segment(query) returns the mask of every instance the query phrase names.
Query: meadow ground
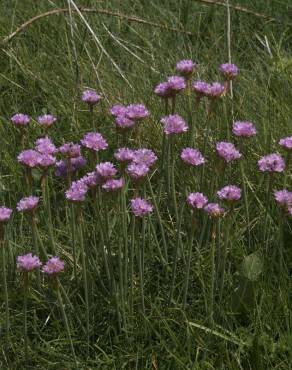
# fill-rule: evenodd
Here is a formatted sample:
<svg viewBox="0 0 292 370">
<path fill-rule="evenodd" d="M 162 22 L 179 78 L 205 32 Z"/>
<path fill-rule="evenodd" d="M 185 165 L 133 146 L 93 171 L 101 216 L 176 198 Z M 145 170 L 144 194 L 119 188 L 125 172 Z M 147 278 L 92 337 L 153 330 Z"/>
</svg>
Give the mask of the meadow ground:
<svg viewBox="0 0 292 370">
<path fill-rule="evenodd" d="M 116 0 L 36 1 L 0 0 L 0 204 L 14 209 L 12 219 L 5 227 L 5 246 L 1 244 L 1 262 L 5 251 L 5 263 L 1 264 L 0 345 L 0 369 L 163 369 L 283 370 L 292 369 L 291 298 L 292 248 L 291 220 L 283 215 L 273 199 L 272 191 L 292 187 L 291 167 L 287 164 L 286 174 L 275 174 L 272 179 L 258 170 L 257 161 L 264 155 L 275 152 L 287 156 L 278 143 L 280 138 L 292 135 L 292 22 L 292 4 L 285 0 L 238 0 L 235 4 L 259 15 L 230 8 L 230 42 L 228 48 L 228 13 L 226 7 L 195 0 Z M 22 168 L 16 159 L 22 149 L 19 130 L 9 120 L 14 113 L 23 112 L 35 117 L 48 112 L 59 117 L 49 133 L 57 147 L 65 141 L 78 142 L 92 127 L 90 111 L 79 98 L 84 88 L 94 88 L 104 97 L 94 113 L 93 125 L 108 141 L 108 149 L 100 154 L 100 161 L 112 160 L 119 141 L 109 109 L 114 104 L 144 103 L 151 114 L 137 133 L 128 138 L 127 146 L 151 148 L 160 159 L 151 171 L 151 187 L 147 181 L 139 191 L 156 207 L 150 218 L 135 221 L 127 204 L 136 193 L 130 180 L 124 199 L 102 196 L 102 211 L 95 213 L 92 200 L 87 200 L 75 224 L 71 205 L 65 201 L 66 181 L 50 174 L 49 181 L 50 196 L 42 195 L 40 172 L 33 171 L 34 193 L 42 198 L 37 214 L 38 232 L 34 241 L 28 217 L 15 211 L 16 204 L 27 192 Z M 194 78 L 210 81 L 221 79 L 217 67 L 228 60 L 229 54 L 241 71 L 233 86 L 234 96 L 222 97 L 208 117 L 203 103 L 195 110 L 195 101 L 182 94 L 177 100 L 176 111 L 195 127 L 194 146 L 204 152 L 207 162 L 202 176 L 201 168 L 190 175 L 180 160 L 179 153 L 190 142 L 187 134 L 182 135 L 172 146 L 176 163 L 169 193 L 161 169 L 162 132 L 160 119 L 165 113 L 164 103 L 152 93 L 154 86 L 175 73 L 175 64 L 182 59 L 192 59 L 200 64 Z M 239 185 L 248 194 L 246 204 L 243 199 L 224 217 L 215 222 L 200 214 L 190 254 L 188 248 L 192 227 L 190 210 L 179 206 L 185 203 L 184 189 L 203 192 L 214 202 L 219 188 L 227 184 Z M 65 263 L 65 272 L 60 275 L 61 288 L 59 297 L 55 288 L 46 278 L 33 275 L 27 303 L 27 357 L 25 353 L 23 276 L 16 268 L 16 257 L 34 250 L 42 245 L 49 255 L 54 251 Z M 238 143 L 231 133 L 233 120 L 248 120 L 255 124 L 258 133 L 242 148 L 243 162 L 226 167 L 224 174 L 216 159 L 215 143 L 224 140 Z M 5 40 L 18 26 L 36 15 L 62 7 L 67 11 L 39 19 L 9 40 Z M 27 131 L 25 148 L 33 148 L 35 140 L 42 135 L 42 129 L 34 120 Z M 73 243 L 77 249 L 77 272 L 74 276 Z M 79 173 L 79 177 L 94 168 L 88 157 L 88 165 Z M 76 9 L 74 5 L 101 10 L 96 13 Z M 85 268 L 88 273 L 88 300 L 84 288 Z M 106 257 L 101 253 L 105 233 Z M 130 259 L 126 259 L 123 248 L 129 248 Z M 186 301 L 184 295 L 186 280 L 189 284 Z M 190 275 L 185 278 L 190 255 Z M 9 307 L 6 302 L 4 284 L 7 288 Z M 52 213 L 52 222 L 48 216 L 48 203 Z M 11 327 L 6 333 L 8 313 Z M 108 257 L 110 272 L 105 268 Z M 143 19 L 144 23 L 139 22 L 132 17 Z M 215 262 L 211 257 L 215 247 Z M 174 200 L 178 202 L 179 215 Z M 226 252 L 226 262 L 221 262 Z"/>
</svg>

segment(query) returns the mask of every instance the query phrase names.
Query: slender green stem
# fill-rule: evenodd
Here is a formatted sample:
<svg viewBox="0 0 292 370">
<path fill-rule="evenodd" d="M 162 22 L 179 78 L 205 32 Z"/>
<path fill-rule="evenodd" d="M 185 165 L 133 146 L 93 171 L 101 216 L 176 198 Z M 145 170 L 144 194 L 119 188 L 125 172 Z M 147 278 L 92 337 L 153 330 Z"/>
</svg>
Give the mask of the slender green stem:
<svg viewBox="0 0 292 370">
<path fill-rule="evenodd" d="M 188 288 L 189 288 L 190 272 L 191 265 L 192 253 L 194 238 L 196 226 L 194 218 L 192 216 L 191 221 L 191 229 L 189 239 L 188 251 L 187 262 L 187 268 L 185 278 L 184 290 L 183 301 L 183 309 L 185 309 L 187 300 Z"/>
<path fill-rule="evenodd" d="M 77 280 L 77 264 L 76 245 L 76 238 L 75 219 L 75 212 L 74 205 L 71 201 L 70 203 L 70 222 L 71 234 L 71 238 L 73 257 L 73 264 L 74 278 L 76 282 Z"/>
<path fill-rule="evenodd" d="M 86 325 L 87 347 L 87 356 L 89 355 L 90 337 L 90 318 L 89 301 L 88 284 L 87 273 L 87 269 L 88 267 L 86 261 L 86 254 L 84 245 L 83 230 L 82 212 L 81 208 L 78 209 L 79 213 L 77 218 L 78 230 L 79 238 L 81 253 L 82 268 L 84 289 L 86 310 Z"/>
<path fill-rule="evenodd" d="M 245 209 L 246 217 L 246 222 L 248 233 L 248 241 L 249 251 L 251 248 L 251 239 L 250 220 L 249 213 L 248 196 L 246 184 L 245 180 L 244 165 L 243 161 L 240 161 L 240 168 L 241 178 L 243 193 L 243 197 Z"/>
<path fill-rule="evenodd" d="M 132 219 L 131 236 L 131 240 L 130 259 L 130 314 L 132 317 L 133 313 L 133 305 L 134 285 L 134 261 L 135 241 L 135 236 L 136 222 L 136 218 L 133 214 Z"/>
<path fill-rule="evenodd" d="M 63 318 L 67 335 L 69 341 L 72 354 L 75 364 L 76 369 L 78 369 L 78 365 L 75 352 L 73 343 L 70 331 L 70 329 L 66 313 L 65 311 L 63 302 L 59 287 L 59 282 L 57 277 L 57 296 L 59 304 Z"/>
<path fill-rule="evenodd" d="M 95 131 L 94 118 L 94 112 L 93 105 L 89 105 L 90 115 L 91 126 L 93 131 Z"/>
<path fill-rule="evenodd" d="M 214 296 L 215 276 L 215 259 L 216 239 L 216 221 L 213 221 L 212 233 L 211 236 L 212 240 L 211 240 L 210 261 L 211 268 L 210 281 L 210 286 L 209 305 L 209 315 L 210 325 L 213 326 L 214 322 Z"/>
<path fill-rule="evenodd" d="M 284 188 L 285 188 L 287 183 L 287 179 L 289 171 L 291 159 L 291 152 L 289 152 L 291 151 L 287 152 L 286 161 L 286 168 L 284 176 L 283 187 Z"/>
<path fill-rule="evenodd" d="M 167 264 L 167 263 L 164 257 L 161 249 L 160 244 L 157 238 L 157 230 L 156 230 L 154 225 L 150 217 L 149 220 L 150 230 L 152 231 L 152 235 L 155 243 L 157 247 L 158 255 L 159 253 L 160 260 L 163 266 L 166 266 Z"/>
<path fill-rule="evenodd" d="M 45 197 L 46 215 L 47 219 L 50 242 L 51 246 L 51 250 L 53 254 L 56 254 L 54 238 L 53 227 L 52 217 L 50 199 L 50 195 L 49 180 L 47 174 L 45 177 Z"/>
<path fill-rule="evenodd" d="M 161 235 L 162 239 L 163 246 L 164 252 L 164 258 L 167 263 L 168 261 L 168 255 L 166 239 L 163 225 L 157 202 L 156 199 L 151 183 L 149 176 L 147 176 L 148 187 L 150 191 L 151 199 L 154 206 L 154 209 L 155 215 L 157 219 L 160 230 Z"/>
<path fill-rule="evenodd" d="M 32 235 L 34 251 L 37 256 L 39 256 L 40 255 L 38 239 L 37 228 L 36 220 L 35 216 L 34 211 L 29 214 L 29 215 L 31 223 Z M 36 272 L 37 282 L 37 286 L 39 290 L 40 288 L 40 280 L 41 282 L 40 276 L 40 272 L 38 268 Z M 46 256 L 46 254 L 44 250 L 42 250 L 42 255 L 40 256 L 44 259 Z"/>
<path fill-rule="evenodd" d="M 145 239 L 145 229 L 146 225 L 145 222 L 145 218 L 143 218 L 142 221 L 142 240 L 141 247 L 141 249 L 139 244 L 138 246 L 138 259 L 139 275 L 140 281 L 141 299 L 142 311 L 145 316 L 145 308 L 144 289 L 144 259 Z"/>
<path fill-rule="evenodd" d="M 29 284 L 29 279 L 28 272 L 24 272 L 24 276 L 23 274 L 24 280 L 24 304 L 23 308 L 24 318 L 23 328 L 24 332 L 24 346 L 25 360 L 26 366 L 28 363 L 28 340 L 27 331 L 28 333 L 27 326 L 27 304 Z"/>
<path fill-rule="evenodd" d="M 2 233 L 4 237 L 4 232 L 0 231 L 0 247 L 2 255 L 2 264 L 3 284 L 4 291 L 5 309 L 5 331 L 6 341 L 6 345 L 7 347 L 10 341 L 10 334 L 9 336 L 10 328 L 10 324 L 9 305 L 8 290 L 7 286 L 6 271 L 6 263 L 5 242 L 3 237 L 2 239 Z M 0 225 L 0 228 L 2 228 L 2 225 Z"/>
<path fill-rule="evenodd" d="M 121 193 L 121 207 L 122 221 L 123 227 L 122 225 L 123 232 L 124 252 L 123 256 L 124 262 L 124 292 L 125 298 L 126 300 L 128 288 L 128 239 L 127 218 L 127 214 L 126 197 L 126 193 L 125 186 L 124 186 Z"/>
<path fill-rule="evenodd" d="M 271 196 L 273 183 L 273 175 L 269 173 L 268 176 L 267 185 L 266 204 L 266 210 L 265 215 L 263 232 L 265 247 L 266 253 L 268 249 L 269 236 L 268 229 L 268 223 L 270 207 Z"/>
</svg>

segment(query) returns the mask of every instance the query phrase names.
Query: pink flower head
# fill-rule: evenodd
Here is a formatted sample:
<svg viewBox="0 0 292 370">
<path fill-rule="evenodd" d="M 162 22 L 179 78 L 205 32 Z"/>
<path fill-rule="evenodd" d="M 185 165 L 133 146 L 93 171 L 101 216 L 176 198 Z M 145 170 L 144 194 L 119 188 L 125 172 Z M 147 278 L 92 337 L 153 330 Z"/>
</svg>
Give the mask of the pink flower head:
<svg viewBox="0 0 292 370">
<path fill-rule="evenodd" d="M 241 189 L 238 187 L 233 185 L 229 185 L 222 188 L 222 189 L 217 192 L 219 199 L 231 202 L 239 200 L 241 197 Z"/>
<path fill-rule="evenodd" d="M 70 158 L 70 164 L 69 166 L 68 161 L 64 160 L 61 160 L 56 163 L 55 170 L 55 175 L 58 177 L 65 177 L 67 176 L 69 172 L 73 173 L 77 171 L 86 165 L 86 159 L 82 156 L 81 156 L 74 158 Z"/>
<path fill-rule="evenodd" d="M 276 172 L 283 172 L 285 169 L 285 163 L 283 158 L 279 155 L 275 153 L 272 153 L 261 158 L 258 162 L 258 166 L 260 171 L 263 172 L 271 172 L 269 173 Z"/>
<path fill-rule="evenodd" d="M 64 263 L 60 258 L 55 256 L 56 257 L 51 257 L 42 268 L 42 272 L 48 275 L 53 276 L 59 273 L 64 271 Z"/>
<path fill-rule="evenodd" d="M 150 114 L 149 112 L 143 104 L 131 104 L 126 107 L 126 114 L 127 118 L 128 118 L 135 121 L 138 120 L 140 120 L 148 117 Z"/>
<path fill-rule="evenodd" d="M 235 136 L 246 137 L 250 137 L 256 135 L 256 129 L 254 125 L 250 122 L 244 121 L 237 121 L 233 123 L 233 127 L 232 131 Z"/>
<path fill-rule="evenodd" d="M 214 217 L 218 217 L 223 215 L 225 211 L 224 208 L 220 207 L 221 206 L 217 203 L 208 203 L 204 208 L 204 209 L 209 216 Z"/>
<path fill-rule="evenodd" d="M 125 116 L 127 111 L 127 107 L 123 105 L 115 105 L 110 108 L 110 112 L 113 116 L 117 117 L 118 116 Z"/>
<path fill-rule="evenodd" d="M 176 76 L 172 76 L 167 79 L 168 87 L 171 92 L 172 95 L 174 95 L 186 88 L 186 83 L 184 78 L 182 77 Z"/>
<path fill-rule="evenodd" d="M 208 89 L 206 93 L 206 96 L 212 99 L 214 99 L 222 96 L 225 90 L 225 86 L 218 82 L 214 82 L 210 84 Z"/>
<path fill-rule="evenodd" d="M 114 165 L 110 162 L 102 162 L 104 163 L 99 163 L 96 167 L 96 173 L 97 173 L 99 177 L 101 177 L 104 181 L 109 179 L 115 176 L 117 172 L 117 170 Z"/>
<path fill-rule="evenodd" d="M 30 116 L 27 115 L 22 113 L 17 113 L 11 117 L 11 121 L 17 126 L 27 126 L 29 123 L 31 119 Z"/>
<path fill-rule="evenodd" d="M 187 78 L 191 77 L 195 70 L 197 66 L 192 60 L 180 60 L 176 65 L 176 71 L 183 76 Z"/>
<path fill-rule="evenodd" d="M 158 96 L 162 98 L 167 98 L 171 97 L 172 93 L 170 86 L 171 85 L 167 82 L 161 82 L 163 83 L 159 83 L 154 89 L 154 93 Z"/>
<path fill-rule="evenodd" d="M 152 166 L 157 160 L 158 159 L 154 152 L 152 150 L 143 148 L 142 149 L 134 150 L 133 153 L 133 163 L 138 164 L 143 164 L 147 166 L 148 167 Z"/>
<path fill-rule="evenodd" d="M 127 166 L 127 172 L 132 179 L 136 181 L 140 180 L 141 179 L 146 176 L 149 171 L 149 167 L 146 165 L 142 163 L 132 163 Z"/>
<path fill-rule="evenodd" d="M 71 142 L 63 144 L 60 148 L 59 146 L 59 152 L 63 155 L 67 157 L 73 158 L 78 157 L 81 155 L 81 148 L 79 144 L 75 144 Z"/>
<path fill-rule="evenodd" d="M 29 272 L 34 270 L 42 266 L 42 264 L 39 259 L 40 258 L 31 254 L 33 253 L 27 253 L 29 254 L 18 256 L 17 259 L 17 267 L 20 271 L 25 272 Z"/>
<path fill-rule="evenodd" d="M 151 204 L 144 199 L 140 198 L 136 198 L 131 200 L 131 209 L 135 216 L 137 217 L 141 217 L 145 216 L 149 214 L 153 211 L 153 208 Z"/>
<path fill-rule="evenodd" d="M 21 199 L 18 203 L 16 208 L 18 212 L 30 212 L 35 210 L 38 205 L 39 201 L 39 197 L 35 196 L 28 196 L 30 197 L 25 197 Z"/>
<path fill-rule="evenodd" d="M 204 158 L 199 150 L 191 148 L 186 148 L 182 150 L 181 154 L 181 158 L 185 163 L 193 166 L 197 166 L 201 165 L 205 163 L 205 158 Z"/>
<path fill-rule="evenodd" d="M 99 178 L 96 172 L 92 172 L 88 173 L 78 181 L 82 181 L 87 187 L 92 188 L 96 186 L 99 182 Z"/>
<path fill-rule="evenodd" d="M 120 148 L 114 153 L 114 157 L 120 162 L 129 162 L 133 160 L 134 154 L 133 150 L 128 148 Z"/>
<path fill-rule="evenodd" d="M 278 204 L 279 205 L 283 207 L 291 207 L 292 205 L 292 193 L 285 189 L 282 190 L 274 192 L 274 196 L 276 201 Z"/>
<path fill-rule="evenodd" d="M 122 129 L 127 129 L 131 128 L 135 125 L 135 121 L 129 118 L 125 115 L 119 115 L 117 116 L 115 121 L 117 128 Z"/>
<path fill-rule="evenodd" d="M 240 152 L 236 149 L 233 143 L 225 142 L 218 142 L 216 145 L 217 154 L 222 158 L 228 163 L 238 159 L 242 156 Z"/>
<path fill-rule="evenodd" d="M 66 199 L 71 201 L 74 202 L 81 202 L 85 200 L 86 192 L 87 194 L 88 189 L 87 185 L 82 181 L 79 180 L 77 181 L 72 182 L 71 186 L 65 193 Z"/>
<path fill-rule="evenodd" d="M 40 153 L 34 150 L 28 149 L 30 150 L 25 150 L 20 153 L 17 158 L 18 162 L 27 167 L 32 168 L 38 166 L 40 159 Z"/>
<path fill-rule="evenodd" d="M 100 133 L 94 132 L 88 132 L 90 133 L 86 133 L 83 139 L 81 139 L 81 144 L 86 148 L 93 151 L 105 150 L 108 146 L 107 142 L 106 141 Z"/>
<path fill-rule="evenodd" d="M 40 138 L 36 140 L 35 147 L 36 151 L 37 151 L 42 154 L 49 154 L 51 155 L 56 153 L 57 151 L 57 150 L 55 146 L 51 140 L 47 137 L 43 137 L 45 138 Z"/>
<path fill-rule="evenodd" d="M 10 218 L 12 213 L 12 209 L 8 208 L 4 206 L 1 206 L 0 209 L 0 223 L 4 223 L 8 222 Z"/>
<path fill-rule="evenodd" d="M 195 81 L 192 86 L 193 90 L 196 92 L 199 97 L 207 96 L 210 86 L 210 84 L 206 82 L 202 81 Z"/>
<path fill-rule="evenodd" d="M 105 182 L 102 186 L 102 189 L 108 192 L 111 192 L 119 190 L 124 186 L 124 179 L 122 178 L 118 179 L 110 179 Z"/>
<path fill-rule="evenodd" d="M 290 137 L 288 137 L 280 139 L 279 143 L 280 147 L 281 145 L 285 150 L 290 151 L 292 150 L 292 136 Z"/>
<path fill-rule="evenodd" d="M 193 193 L 190 193 L 187 198 L 187 202 L 192 208 L 199 209 L 203 209 L 204 207 L 208 202 L 208 198 L 201 193 L 197 192 Z"/>
<path fill-rule="evenodd" d="M 223 63 L 225 64 L 221 64 L 219 68 L 220 72 L 223 74 L 226 79 L 227 80 L 231 80 L 237 76 L 239 71 L 238 67 L 234 64 L 228 63 Z"/>
<path fill-rule="evenodd" d="M 54 166 L 56 163 L 56 158 L 53 156 L 49 154 L 40 154 L 39 165 L 42 168 L 48 168 Z"/>
<path fill-rule="evenodd" d="M 37 119 L 38 123 L 42 126 L 47 128 L 53 125 L 57 120 L 58 119 L 54 116 L 50 114 L 44 114 L 46 115 L 39 116 Z"/>
<path fill-rule="evenodd" d="M 101 96 L 96 93 L 96 91 L 89 89 L 85 90 L 84 90 L 81 97 L 82 101 L 86 103 L 91 106 L 95 105 L 96 104 L 100 101 L 101 97 Z"/>
<path fill-rule="evenodd" d="M 166 135 L 169 135 L 182 133 L 187 131 L 188 130 L 188 126 L 187 124 L 182 117 L 176 114 L 174 115 L 170 115 L 163 117 L 160 121 L 164 126 L 164 131 Z"/>
</svg>

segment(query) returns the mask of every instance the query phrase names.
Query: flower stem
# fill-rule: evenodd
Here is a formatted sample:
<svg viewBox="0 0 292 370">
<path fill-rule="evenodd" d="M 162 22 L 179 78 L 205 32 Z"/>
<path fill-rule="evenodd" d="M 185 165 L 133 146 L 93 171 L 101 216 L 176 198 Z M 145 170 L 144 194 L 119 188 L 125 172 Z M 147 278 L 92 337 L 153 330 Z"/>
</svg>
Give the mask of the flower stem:
<svg viewBox="0 0 292 370">
<path fill-rule="evenodd" d="M 59 282 L 57 277 L 56 276 L 57 282 L 56 280 L 57 290 L 57 296 L 59 304 L 63 318 L 64 323 L 67 334 L 68 339 L 70 344 L 71 350 L 75 365 L 76 369 L 78 368 L 78 365 L 75 352 L 71 335 L 68 321 L 67 316 L 65 312 L 64 305 L 62 299 L 62 298 L 59 287 Z"/>
<path fill-rule="evenodd" d="M 4 231 L 0 229 L 0 245 L 2 256 L 2 264 L 3 284 L 4 291 L 5 309 L 5 330 L 6 342 L 6 346 L 8 346 L 10 339 L 9 333 L 10 329 L 10 324 L 9 305 L 8 292 L 6 276 L 6 255 L 5 250 Z M 2 229 L 3 228 L 4 229 L 3 225 L 0 224 L 0 228 Z"/>
<path fill-rule="evenodd" d="M 191 229 L 189 239 L 188 251 L 187 262 L 187 268 L 185 278 L 184 290 L 183 303 L 183 309 L 185 309 L 187 300 L 188 289 L 189 285 L 190 271 L 191 264 L 192 250 L 195 232 L 196 226 L 195 221 L 192 217 L 191 220 Z"/>
<path fill-rule="evenodd" d="M 134 285 L 134 260 L 135 242 L 135 238 L 136 220 L 134 214 L 132 217 L 131 237 L 131 241 L 130 258 L 130 314 L 132 317 L 133 313 L 133 305 Z"/>
<path fill-rule="evenodd" d="M 29 279 L 28 272 L 24 272 L 24 304 L 23 308 L 24 318 L 23 328 L 24 332 L 24 343 L 25 361 L 26 365 L 28 365 L 28 345 L 27 326 L 27 303 L 29 284 Z"/>
<path fill-rule="evenodd" d="M 250 221 L 249 213 L 248 196 L 247 189 L 245 180 L 244 167 L 243 161 L 240 161 L 240 169 L 241 177 L 243 192 L 243 196 L 245 209 L 246 217 L 246 221 L 248 233 L 248 241 L 249 251 L 251 248 L 251 240 Z"/>
<path fill-rule="evenodd" d="M 53 254 L 56 254 L 53 229 L 52 217 L 50 201 L 50 197 L 49 180 L 47 175 L 45 178 L 45 198 L 46 214 L 48 222 L 48 227 L 50 242 L 51 246 L 51 250 Z"/>
<path fill-rule="evenodd" d="M 212 240 L 211 240 L 210 261 L 211 269 L 210 282 L 210 286 L 209 305 L 209 315 L 210 325 L 213 326 L 214 322 L 214 294 L 215 274 L 215 258 L 216 238 L 216 221 L 213 221 L 212 233 L 211 236 Z"/>
<path fill-rule="evenodd" d="M 145 218 L 143 218 L 142 221 L 142 238 L 141 249 L 138 243 L 138 257 L 139 275 L 140 281 L 141 299 L 142 311 L 145 316 L 145 308 L 144 289 L 144 259 L 145 239 L 145 229 L 146 225 L 145 222 Z"/>
</svg>

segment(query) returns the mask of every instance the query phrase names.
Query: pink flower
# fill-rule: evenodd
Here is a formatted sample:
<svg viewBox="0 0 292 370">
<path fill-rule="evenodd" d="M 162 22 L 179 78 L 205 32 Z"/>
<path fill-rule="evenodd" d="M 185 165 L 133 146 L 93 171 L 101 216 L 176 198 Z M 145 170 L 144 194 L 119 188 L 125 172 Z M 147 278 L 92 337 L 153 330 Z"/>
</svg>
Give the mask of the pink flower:
<svg viewBox="0 0 292 370">
<path fill-rule="evenodd" d="M 81 202 L 85 200 L 85 197 L 87 193 L 88 189 L 87 185 L 83 182 L 79 180 L 80 181 L 76 181 L 72 182 L 71 186 L 65 193 L 66 199 L 71 201 L 74 202 Z"/>
<path fill-rule="evenodd" d="M 17 267 L 20 271 L 27 272 L 33 271 L 33 270 L 38 268 L 41 267 L 42 264 L 37 256 L 33 256 L 32 253 L 27 253 L 29 254 L 18 256 L 17 259 Z"/>
<path fill-rule="evenodd" d="M 218 98 L 218 97 L 222 96 L 225 90 L 225 86 L 218 82 L 214 82 L 210 84 L 206 93 L 206 96 L 212 99 Z"/>
<path fill-rule="evenodd" d="M 10 218 L 12 213 L 12 209 L 2 206 L 0 208 L 0 223 L 4 223 L 8 222 Z"/>
<path fill-rule="evenodd" d="M 204 209 L 209 216 L 214 217 L 218 217 L 223 215 L 225 211 L 224 208 L 220 207 L 218 203 L 208 203 L 204 208 Z"/>
<path fill-rule="evenodd" d="M 37 151 L 29 149 L 30 150 L 25 150 L 20 153 L 17 158 L 18 162 L 27 167 L 32 168 L 37 167 L 39 163 L 40 159 L 40 153 L 37 152 Z"/>
<path fill-rule="evenodd" d="M 292 193 L 285 189 L 282 190 L 274 192 L 274 196 L 276 201 L 280 206 L 285 207 L 291 207 L 292 205 Z"/>
<path fill-rule="evenodd" d="M 64 263 L 60 258 L 55 256 L 56 257 L 51 257 L 42 268 L 42 272 L 48 275 L 53 276 L 59 273 L 64 271 Z"/>
<path fill-rule="evenodd" d="M 187 202 L 192 208 L 199 209 L 203 209 L 204 207 L 208 202 L 208 198 L 201 193 L 197 192 L 195 193 L 190 193 L 187 198 Z"/>
<path fill-rule="evenodd" d="M 27 126 L 29 123 L 31 119 L 30 116 L 27 115 L 22 113 L 17 113 L 11 117 L 11 121 L 16 125 L 14 126 Z"/>
<path fill-rule="evenodd" d="M 127 117 L 128 118 L 134 121 L 143 119 L 149 116 L 150 114 L 149 112 L 143 104 L 131 104 L 126 107 L 126 113 L 125 113 Z"/>
<path fill-rule="evenodd" d="M 96 167 L 96 172 L 100 178 L 101 177 L 104 180 L 110 179 L 116 175 L 117 171 L 114 165 L 110 162 L 102 162 L 104 163 L 99 163 Z"/>
<path fill-rule="evenodd" d="M 114 156 L 118 161 L 123 162 L 129 162 L 133 160 L 134 154 L 133 150 L 128 148 L 119 148 L 114 154 Z"/>
<path fill-rule="evenodd" d="M 241 189 L 236 186 L 232 185 L 229 185 L 222 188 L 222 189 L 217 192 L 219 199 L 231 202 L 239 200 L 241 197 Z"/>
<path fill-rule="evenodd" d="M 186 78 L 190 78 L 194 72 L 197 67 L 197 65 L 191 60 L 180 60 L 176 65 L 176 71 Z"/>
<path fill-rule="evenodd" d="M 261 158 L 258 162 L 258 166 L 260 171 L 263 172 L 271 172 L 269 173 L 276 172 L 283 172 L 285 169 L 285 163 L 283 158 L 279 155 L 275 153 L 272 153 Z"/>
<path fill-rule="evenodd" d="M 222 158 L 228 163 L 229 163 L 240 158 L 241 158 L 242 155 L 241 154 L 235 147 L 233 143 L 225 142 L 218 142 L 216 145 L 217 154 Z"/>
<path fill-rule="evenodd" d="M 36 145 L 35 150 L 42 154 L 49 154 L 51 155 L 56 153 L 57 151 L 56 147 L 55 146 L 51 140 L 47 137 L 43 137 L 45 138 L 41 138 L 37 139 L 35 145 Z"/>
<path fill-rule="evenodd" d="M 86 148 L 90 150 L 97 151 L 101 150 L 105 150 L 108 146 L 108 145 L 106 141 L 100 133 L 94 132 L 88 132 L 90 133 L 86 133 L 83 139 L 81 139 L 81 144 Z"/>
<path fill-rule="evenodd" d="M 39 197 L 35 196 L 28 196 L 30 197 L 25 197 L 21 199 L 18 203 L 16 208 L 18 212 L 30 212 L 35 210 L 38 205 L 39 201 Z"/>
<path fill-rule="evenodd" d="M 79 144 L 75 144 L 71 142 L 63 144 L 60 148 L 59 146 L 59 152 L 63 155 L 67 157 L 73 158 L 78 157 L 81 155 L 81 149 Z"/>
<path fill-rule="evenodd" d="M 288 151 L 291 151 L 292 149 L 292 136 L 290 137 L 288 137 L 280 139 L 279 144 L 283 148 Z"/>
<path fill-rule="evenodd" d="M 233 127 L 232 131 L 234 135 L 244 137 L 250 137 L 256 135 L 256 129 L 252 123 L 251 122 L 243 121 L 237 121 L 233 123 Z"/>
<path fill-rule="evenodd" d="M 189 129 L 188 128 L 187 124 L 182 117 L 176 114 L 174 115 L 170 115 L 163 117 L 160 121 L 164 126 L 164 131 L 166 135 L 178 134 L 181 133 L 185 132 Z"/>
<path fill-rule="evenodd" d="M 134 150 L 133 153 L 133 163 L 138 164 L 143 164 L 147 166 L 148 167 L 152 166 L 157 160 L 158 159 L 154 152 L 152 150 L 144 148 L 140 148 L 142 149 Z"/>
<path fill-rule="evenodd" d="M 186 148 L 184 149 L 183 149 L 181 154 L 181 158 L 185 163 L 193 166 L 197 166 L 201 165 L 205 163 L 205 159 L 202 155 L 199 150 L 191 148 Z"/>
<path fill-rule="evenodd" d="M 126 107 L 123 105 L 115 105 L 111 107 L 110 112 L 112 115 L 117 117 L 118 116 L 125 116 L 127 111 L 127 107 Z"/>
<path fill-rule="evenodd" d="M 127 129 L 131 128 L 135 125 L 135 121 L 129 118 L 125 115 L 118 115 L 116 118 L 115 122 L 117 127 L 120 129 Z"/>
<path fill-rule="evenodd" d="M 195 81 L 192 86 L 193 90 L 196 92 L 199 97 L 207 96 L 210 86 L 210 84 L 206 82 L 202 81 Z"/>
<path fill-rule="evenodd" d="M 96 172 L 89 172 L 91 173 L 87 173 L 84 177 L 82 177 L 79 181 L 83 182 L 86 186 L 90 188 L 94 188 L 99 182 L 99 178 Z"/>
<path fill-rule="evenodd" d="M 224 75 L 227 80 L 231 80 L 235 78 L 238 74 L 239 71 L 237 66 L 235 64 L 227 63 L 223 63 L 225 64 L 221 64 L 219 68 L 220 72 Z"/>
<path fill-rule="evenodd" d="M 118 179 L 110 179 L 105 182 L 102 186 L 102 189 L 108 192 L 120 190 L 124 185 L 124 179 L 122 178 Z"/>
<path fill-rule="evenodd" d="M 46 127 L 47 128 L 51 126 L 56 122 L 57 118 L 50 114 L 44 114 L 46 115 L 39 116 L 37 119 L 38 123 L 42 126 Z"/>
<path fill-rule="evenodd" d="M 162 98 L 167 98 L 171 97 L 172 94 L 169 83 L 167 82 L 161 82 L 163 83 L 159 83 L 154 89 L 154 93 L 158 96 Z"/>
<path fill-rule="evenodd" d="M 56 158 L 53 156 L 49 154 L 41 154 L 40 157 L 39 162 L 39 166 L 42 168 L 48 168 L 54 166 L 56 163 Z"/>
<path fill-rule="evenodd" d="M 132 179 L 136 180 L 136 181 L 141 179 L 146 176 L 149 171 L 149 167 L 146 165 L 142 163 L 132 163 L 127 166 L 127 172 Z"/>
<path fill-rule="evenodd" d="M 81 97 L 82 101 L 92 106 L 96 104 L 100 101 L 101 97 L 101 96 L 96 93 L 96 91 L 89 89 L 85 90 L 84 90 Z"/>
<path fill-rule="evenodd" d="M 131 207 L 132 211 L 136 217 L 141 217 L 145 216 L 149 214 L 153 211 L 153 208 L 151 204 L 144 199 L 140 198 L 136 198 L 131 200 Z"/>
</svg>

